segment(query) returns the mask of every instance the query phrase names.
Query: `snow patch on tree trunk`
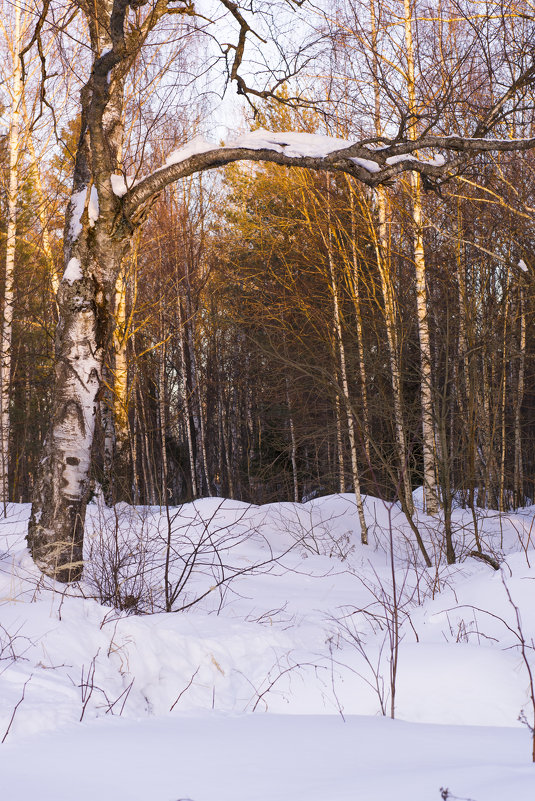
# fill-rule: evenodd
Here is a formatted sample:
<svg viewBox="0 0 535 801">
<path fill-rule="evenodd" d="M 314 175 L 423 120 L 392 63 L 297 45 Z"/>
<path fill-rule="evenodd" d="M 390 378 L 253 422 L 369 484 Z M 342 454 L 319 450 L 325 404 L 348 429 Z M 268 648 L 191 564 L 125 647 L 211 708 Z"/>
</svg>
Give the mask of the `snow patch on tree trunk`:
<svg viewBox="0 0 535 801">
<path fill-rule="evenodd" d="M 81 264 L 78 258 L 72 257 L 69 261 L 66 268 L 63 276 L 63 280 L 67 282 L 70 286 L 75 282 L 73 281 L 81 280 L 83 276 L 81 268 Z"/>
<path fill-rule="evenodd" d="M 70 219 L 69 230 L 69 236 L 71 241 L 73 242 L 77 240 L 82 230 L 81 218 L 85 207 L 85 201 L 87 193 L 87 188 L 85 187 L 81 190 L 72 194 L 69 203 L 69 215 Z"/>
<path fill-rule="evenodd" d="M 89 225 L 93 228 L 99 216 L 99 206 L 98 195 L 96 187 L 92 185 L 91 189 L 89 202 L 88 207 Z"/>
</svg>

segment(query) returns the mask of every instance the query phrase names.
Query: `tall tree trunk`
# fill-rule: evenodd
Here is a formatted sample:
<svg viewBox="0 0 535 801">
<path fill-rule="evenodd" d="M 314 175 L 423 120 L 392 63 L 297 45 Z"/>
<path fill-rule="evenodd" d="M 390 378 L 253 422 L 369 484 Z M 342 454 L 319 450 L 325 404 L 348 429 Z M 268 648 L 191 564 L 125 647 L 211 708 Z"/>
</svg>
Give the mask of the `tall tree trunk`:
<svg viewBox="0 0 535 801">
<path fill-rule="evenodd" d="M 1 502 L 5 505 L 9 498 L 9 458 L 10 424 L 11 372 L 11 352 L 13 317 L 15 259 L 20 148 L 20 118 L 23 88 L 20 58 L 21 20 L 21 0 L 15 0 L 15 20 L 12 46 L 13 68 L 13 78 L 11 102 L 11 117 L 8 141 L 9 167 L 9 178 L 7 198 L 7 222 L 3 308 L 0 353 L 0 484 Z"/>
<path fill-rule="evenodd" d="M 509 365 L 507 336 L 510 304 L 509 291 L 511 270 L 507 269 L 506 283 L 503 300 L 504 313 L 502 341 L 502 370 L 500 386 L 500 407 L 501 429 L 501 443 L 498 499 L 499 507 L 499 511 L 506 511 L 509 507 L 509 503 L 506 497 L 505 482 L 507 441 L 506 432 L 507 392 L 507 373 Z"/>
<path fill-rule="evenodd" d="M 220 414 L 220 423 L 225 460 L 225 464 L 227 475 L 227 481 L 229 496 L 231 498 L 236 498 L 235 494 L 233 476 L 233 470 L 231 458 L 230 446 L 228 432 L 228 414 L 225 416 L 222 402 L 221 401 Z"/>
<path fill-rule="evenodd" d="M 70 284 L 65 278 L 61 285 L 58 298 L 62 321 L 62 336 L 57 342 L 56 361 L 56 391 L 54 397 L 51 429 L 44 446 L 45 452 L 35 492 L 28 538 L 34 560 L 43 572 L 64 581 L 70 581 L 80 576 L 83 556 L 82 549 L 86 499 L 89 487 L 89 472 L 95 421 L 97 399 L 101 384 L 103 361 L 109 334 L 99 328 L 97 291 L 107 296 L 107 300 L 111 302 L 112 285 L 97 288 L 95 283 L 85 277 Z"/>
<path fill-rule="evenodd" d="M 157 501 L 157 495 L 155 481 L 155 472 L 148 432 L 154 428 L 149 423 L 145 401 L 146 395 L 139 386 L 138 397 L 139 407 L 141 412 L 140 419 L 140 431 L 142 447 L 141 454 L 144 483 L 144 502 L 149 505 L 155 505 Z"/>
<path fill-rule="evenodd" d="M 133 428 L 132 435 L 130 439 L 130 444 L 132 471 L 132 501 L 135 506 L 139 503 L 139 489 L 138 466 L 138 415 L 135 402 L 133 405 Z M 133 396 L 135 392 L 135 378 L 133 381 L 132 392 Z"/>
<path fill-rule="evenodd" d="M 401 473 L 399 496 L 402 508 L 412 529 L 427 567 L 431 567 L 431 562 L 417 526 L 413 520 L 414 509 L 408 463 L 409 459 L 407 447 L 403 414 L 403 401 L 401 367 L 401 352 L 398 339 L 396 303 L 392 278 L 390 237 L 387 222 L 387 208 L 386 193 L 383 187 L 379 186 L 375 194 L 377 203 L 378 219 L 377 232 L 373 222 L 369 221 L 373 236 L 382 290 L 390 367 L 394 405 L 395 438 L 397 455 Z M 374 73 L 375 129 L 378 137 L 382 136 L 379 73 L 379 56 L 377 23 L 374 0 L 370 2 Z"/>
<path fill-rule="evenodd" d="M 64 242 L 65 270 L 58 293 L 59 322 L 56 333 L 55 387 L 52 402 L 51 424 L 44 446 L 35 487 L 27 539 L 34 561 L 43 572 L 62 581 L 73 581 L 81 576 L 83 561 L 83 532 L 89 484 L 91 454 L 104 360 L 110 345 L 113 328 L 113 301 L 116 281 L 131 238 L 131 226 L 121 213 L 121 201 L 112 188 L 111 175 L 119 169 L 117 157 L 122 140 L 123 75 L 109 77 L 121 54 L 116 41 L 119 26 L 115 20 L 111 34 L 107 7 L 103 3 L 97 10 L 103 17 L 90 22 L 93 52 L 102 54 L 95 62 L 88 82 L 81 92 L 82 106 L 81 133 L 77 151 L 72 193 L 65 221 Z M 119 18 L 126 13 L 126 8 L 117 9 Z"/>
<path fill-rule="evenodd" d="M 190 398 L 188 387 L 188 376 L 186 356 L 185 333 L 179 282 L 177 277 L 176 294 L 176 300 L 178 331 L 178 340 L 180 363 L 180 377 L 179 384 L 187 442 L 189 459 L 192 497 L 194 498 L 198 497 L 198 485 L 197 462 L 195 456 L 194 432 L 192 429 L 191 417 Z"/>
<path fill-rule="evenodd" d="M 524 288 L 524 283 L 521 277 L 519 288 L 519 301 L 520 330 L 519 341 L 519 359 L 517 385 L 515 404 L 514 438 L 515 442 L 514 455 L 514 504 L 517 508 L 524 505 L 525 501 L 524 494 L 524 478 L 522 448 L 521 412 L 524 394 L 526 347 L 526 322 Z"/>
<path fill-rule="evenodd" d="M 345 474 L 345 468 L 344 451 L 342 430 L 341 407 L 339 394 L 336 392 L 335 399 L 335 411 L 337 456 L 338 464 L 338 484 L 340 493 L 346 493 Z"/>
<path fill-rule="evenodd" d="M 346 415 L 352 472 L 352 480 L 361 531 L 361 544 L 368 544 L 368 531 L 364 513 L 357 456 L 357 446 L 353 414 L 349 392 L 349 384 L 347 374 L 345 348 L 343 340 L 339 298 L 338 288 L 335 271 L 332 248 L 332 238 L 330 212 L 330 198 L 328 198 L 328 224 L 329 228 L 327 235 L 328 264 L 330 284 L 333 302 L 333 321 L 339 361 L 339 371 L 342 393 Z M 327 189 L 328 193 L 330 189 L 329 183 Z"/>
<path fill-rule="evenodd" d="M 428 307 L 423 233 L 424 229 L 421 184 L 420 173 L 411 172 L 412 208 L 414 232 L 414 251 L 413 255 L 416 275 L 417 316 L 420 350 L 420 392 L 422 416 L 423 476 L 425 508 L 428 514 L 434 515 L 438 514 L 439 502 L 436 480 L 436 461 L 432 388 L 432 364 L 428 314 Z M 410 0 L 404 0 L 405 34 L 407 57 L 407 84 L 409 104 L 409 137 L 413 140 L 417 139 L 415 68 L 415 62 L 412 31 L 412 12 Z"/>
<path fill-rule="evenodd" d="M 378 220 L 378 231 L 374 239 L 384 305 L 384 315 L 387 340 L 394 409 L 394 421 L 396 450 L 400 473 L 400 486 L 399 491 L 403 496 L 404 505 L 409 515 L 413 515 L 414 509 L 409 468 L 409 457 L 404 420 L 403 405 L 403 394 L 401 360 L 401 351 L 398 334 L 398 317 L 392 279 L 390 238 L 388 234 L 386 193 L 381 186 L 376 193 Z"/>
<path fill-rule="evenodd" d="M 130 333 L 130 326 L 127 317 L 127 277 L 130 277 L 130 284 L 133 288 L 132 297 L 132 312 L 135 307 L 137 280 L 137 242 L 135 242 L 131 270 L 127 269 L 126 261 L 122 264 L 120 273 L 115 284 L 115 314 L 113 338 L 113 345 L 110 355 L 112 362 L 110 373 L 113 416 L 112 415 L 114 442 L 113 475 L 110 479 L 115 486 L 115 495 L 123 501 L 131 498 L 131 471 L 130 467 L 131 457 L 129 416 L 130 394 L 128 383 L 128 359 L 127 350 Z"/>
<path fill-rule="evenodd" d="M 207 493 L 211 495 L 211 490 L 207 459 L 205 432 L 205 426 L 201 387 L 196 354 L 196 324 L 191 295 L 188 269 L 187 268 L 185 291 L 186 318 L 185 325 L 189 355 L 192 393 L 192 416 L 197 446 L 197 473 L 200 478 L 203 474 Z"/>
<path fill-rule="evenodd" d="M 482 552 L 476 506 L 476 488 L 482 475 L 482 470 L 479 449 L 477 418 L 477 405 L 475 383 L 475 354 L 473 310 L 469 307 L 462 245 L 461 240 L 463 227 L 460 204 L 458 199 L 457 227 L 459 240 L 457 246 L 458 325 L 459 357 L 456 361 L 457 369 L 456 373 L 458 381 L 457 396 L 461 422 L 465 435 L 464 449 L 468 463 L 464 469 L 463 483 L 468 483 L 468 504 L 472 514 L 475 541 L 478 552 Z M 462 379 L 458 379 L 461 372 Z"/>
<path fill-rule="evenodd" d="M 287 376 L 285 378 L 286 400 L 288 410 L 291 451 L 290 450 L 292 468 L 293 488 L 293 498 L 295 503 L 299 502 L 299 489 L 297 467 L 297 445 L 295 433 L 294 419 L 293 414 L 289 391 L 289 384 Z"/>
<path fill-rule="evenodd" d="M 382 291 L 394 409 L 395 444 L 400 473 L 399 493 L 403 501 L 403 507 L 409 516 L 414 515 L 414 508 L 409 467 L 409 458 L 404 421 L 401 367 L 401 356 L 397 328 L 397 310 L 391 270 L 391 255 L 390 238 L 387 220 L 387 199 L 385 189 L 380 185 L 374 193 L 376 202 L 378 222 L 377 227 L 370 215 L 369 225 L 373 238 Z M 375 0 L 370 1 L 371 28 L 374 74 L 374 118 L 375 130 L 378 137 L 382 136 L 381 110 L 378 30 L 375 6 Z"/>
<path fill-rule="evenodd" d="M 167 436 L 166 438 L 166 373 L 165 369 L 166 351 L 166 344 L 163 327 L 163 315 L 161 307 L 160 310 L 160 341 L 163 343 L 159 349 L 158 358 L 158 417 L 161 452 L 161 504 L 167 507 L 169 502 L 167 484 L 168 486 Z"/>
<path fill-rule="evenodd" d="M 370 418 L 369 411 L 365 355 L 361 303 L 360 293 L 359 266 L 357 247 L 357 235 L 355 201 L 354 195 L 355 189 L 350 177 L 346 176 L 350 200 L 351 226 L 351 258 L 352 264 L 351 285 L 355 311 L 357 342 L 359 357 L 359 370 L 360 388 L 362 403 L 362 414 L 363 424 L 364 446 L 368 467 L 371 467 Z"/>
<path fill-rule="evenodd" d="M 103 435 L 103 472 L 102 487 L 104 499 L 107 506 L 111 507 L 117 501 L 114 468 L 115 442 L 115 429 L 113 409 L 113 374 L 108 364 L 103 365 L 103 384 L 99 396 L 99 417 Z"/>
</svg>

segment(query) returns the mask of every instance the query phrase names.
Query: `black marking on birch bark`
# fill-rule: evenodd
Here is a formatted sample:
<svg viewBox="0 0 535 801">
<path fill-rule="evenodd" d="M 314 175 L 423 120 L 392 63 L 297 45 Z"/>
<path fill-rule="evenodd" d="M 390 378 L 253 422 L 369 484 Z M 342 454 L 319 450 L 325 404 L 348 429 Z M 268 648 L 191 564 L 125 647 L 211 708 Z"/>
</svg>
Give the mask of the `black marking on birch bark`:
<svg viewBox="0 0 535 801">
<path fill-rule="evenodd" d="M 82 408 L 79 402 L 73 399 L 69 399 L 64 404 L 58 417 L 59 423 L 64 423 L 69 418 L 73 418 L 72 412 L 74 412 L 74 417 L 77 418 L 81 432 L 85 437 L 86 431 L 86 426 Z"/>
</svg>

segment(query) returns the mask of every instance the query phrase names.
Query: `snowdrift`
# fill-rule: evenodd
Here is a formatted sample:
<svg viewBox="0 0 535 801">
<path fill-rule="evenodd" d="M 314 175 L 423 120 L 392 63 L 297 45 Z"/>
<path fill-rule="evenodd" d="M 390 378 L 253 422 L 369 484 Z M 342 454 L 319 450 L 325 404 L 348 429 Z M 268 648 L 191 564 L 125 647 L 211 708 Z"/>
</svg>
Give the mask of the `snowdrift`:
<svg viewBox="0 0 535 801">
<path fill-rule="evenodd" d="M 411 530 L 398 506 L 369 497 L 364 501 L 371 545 L 362 547 L 354 498 L 349 494 L 260 507 L 212 497 L 174 509 L 89 506 L 84 582 L 66 588 L 40 575 L 27 553 L 24 537 L 29 507 L 13 504 L 0 522 L 0 773 L 4 798 L 95 798 L 96 793 L 115 799 L 307 799 L 439 799 L 441 791 L 478 801 L 534 798 L 535 772 L 531 762 L 533 705 L 530 669 L 535 672 L 535 554 L 533 550 L 535 506 L 507 514 L 480 510 L 478 528 L 484 550 L 501 564 L 499 572 L 467 555 L 475 548 L 472 513 L 456 508 L 453 522 L 458 564 L 447 566 L 443 552 L 442 522 L 417 511 L 416 523 L 435 564 L 430 570 L 422 564 Z"/>
</svg>

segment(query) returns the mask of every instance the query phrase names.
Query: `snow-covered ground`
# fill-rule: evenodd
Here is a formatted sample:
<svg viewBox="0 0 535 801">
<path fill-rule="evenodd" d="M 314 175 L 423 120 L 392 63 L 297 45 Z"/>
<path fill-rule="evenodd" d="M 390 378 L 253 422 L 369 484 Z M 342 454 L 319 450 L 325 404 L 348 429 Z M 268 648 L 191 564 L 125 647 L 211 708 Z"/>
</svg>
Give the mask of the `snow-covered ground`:
<svg viewBox="0 0 535 801">
<path fill-rule="evenodd" d="M 442 523 L 418 511 L 416 522 L 435 566 L 426 569 L 400 508 L 369 497 L 365 500 L 371 545 L 362 547 L 353 496 L 345 495 L 259 507 L 211 498 L 176 509 L 89 506 L 85 576 L 82 584 L 65 588 L 38 574 L 23 541 L 29 508 L 14 504 L 0 521 L 0 741 L 1 799 L 129 799 L 216 801 L 338 801 L 361 798 L 371 801 L 440 801 L 441 795 L 487 801 L 535 799 L 535 768 L 531 762 L 533 714 L 528 665 L 535 671 L 535 522 L 535 506 L 505 515 L 490 511 L 478 513 L 478 527 L 484 552 L 501 561 L 500 571 L 467 555 L 475 547 L 472 515 L 458 508 L 454 513 L 453 528 L 459 564 L 444 564 Z M 126 609 L 113 609 L 112 598 Z"/>
</svg>

